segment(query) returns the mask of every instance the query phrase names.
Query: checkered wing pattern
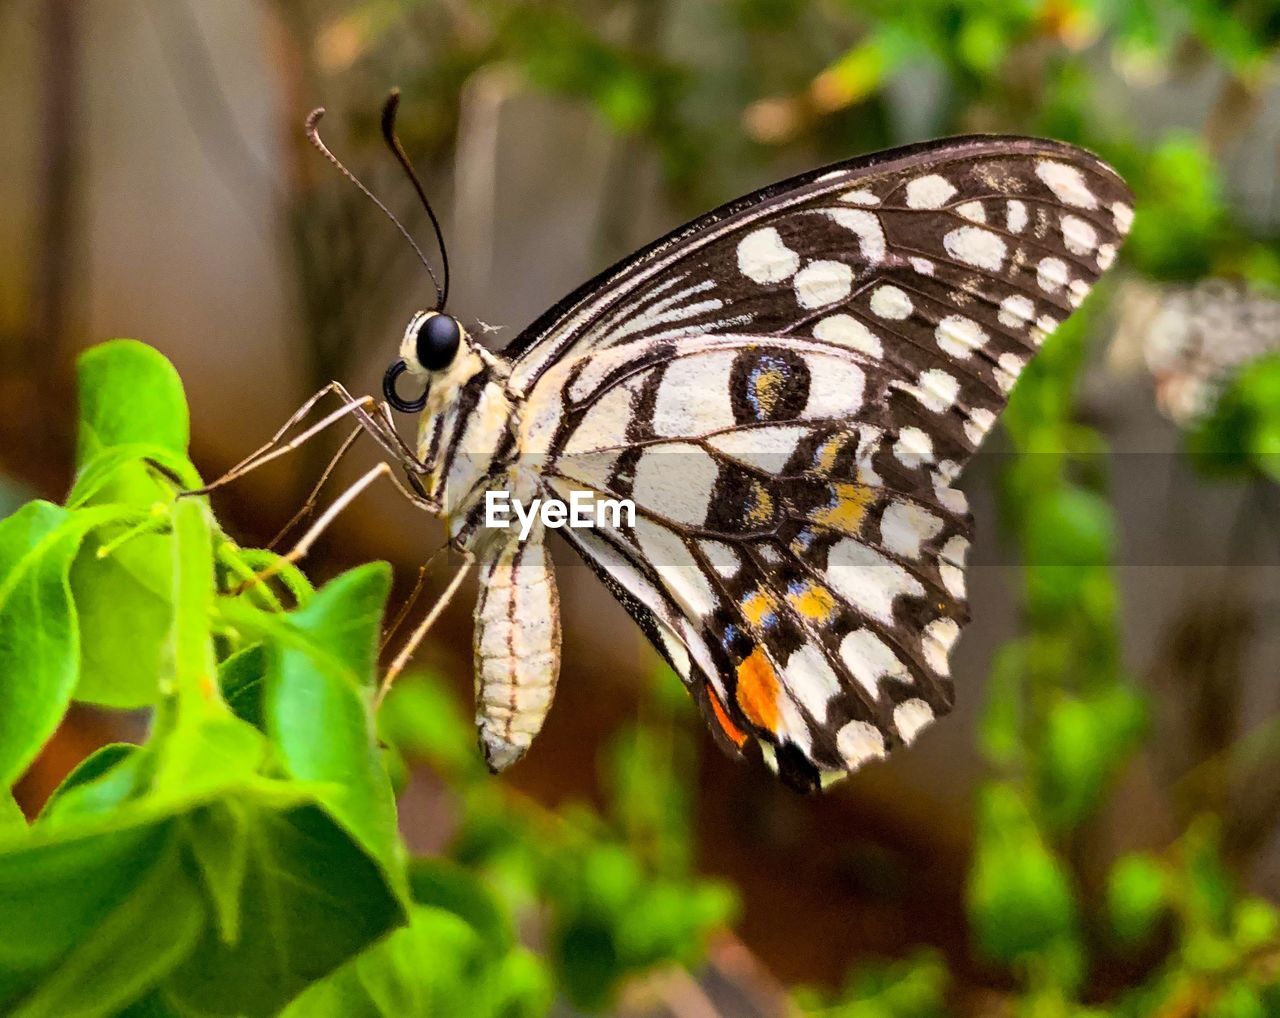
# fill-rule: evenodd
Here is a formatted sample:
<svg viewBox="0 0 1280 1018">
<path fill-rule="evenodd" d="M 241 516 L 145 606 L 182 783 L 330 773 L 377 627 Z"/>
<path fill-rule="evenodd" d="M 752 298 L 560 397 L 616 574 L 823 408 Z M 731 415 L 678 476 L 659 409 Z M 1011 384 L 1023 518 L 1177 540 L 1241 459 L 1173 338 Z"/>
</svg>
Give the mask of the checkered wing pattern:
<svg viewBox="0 0 1280 1018">
<path fill-rule="evenodd" d="M 635 501 L 635 527 L 564 531 L 690 687 L 718 738 L 733 752 L 759 752 L 790 785 L 811 790 L 902 744 L 953 703 L 947 656 L 967 618 L 963 565 L 971 528 L 963 496 L 951 484 L 999 415 L 1021 369 L 1109 266 L 1132 218 L 1131 196 L 1120 177 L 1094 157 L 1068 145 L 1030 139 L 982 137 L 931 143 L 827 168 L 766 189 L 698 219 L 603 274 L 560 304 L 509 347 L 512 385 L 523 397 L 521 448 L 549 494 L 584 490 Z"/>
</svg>

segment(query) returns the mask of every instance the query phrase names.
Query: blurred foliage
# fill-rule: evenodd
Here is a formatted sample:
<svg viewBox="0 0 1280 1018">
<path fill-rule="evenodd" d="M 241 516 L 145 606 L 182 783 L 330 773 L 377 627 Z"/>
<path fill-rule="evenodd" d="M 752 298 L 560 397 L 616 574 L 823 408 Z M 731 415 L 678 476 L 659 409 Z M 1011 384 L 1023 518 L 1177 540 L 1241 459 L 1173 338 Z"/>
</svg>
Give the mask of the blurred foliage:
<svg viewBox="0 0 1280 1018">
<path fill-rule="evenodd" d="M 1273 483 L 1280 483 L 1280 356 L 1272 355 L 1258 359 L 1244 367 L 1219 399 L 1213 412 L 1189 437 L 1188 446 L 1198 465 L 1211 474 L 1222 476 L 1262 477 Z"/>
</svg>

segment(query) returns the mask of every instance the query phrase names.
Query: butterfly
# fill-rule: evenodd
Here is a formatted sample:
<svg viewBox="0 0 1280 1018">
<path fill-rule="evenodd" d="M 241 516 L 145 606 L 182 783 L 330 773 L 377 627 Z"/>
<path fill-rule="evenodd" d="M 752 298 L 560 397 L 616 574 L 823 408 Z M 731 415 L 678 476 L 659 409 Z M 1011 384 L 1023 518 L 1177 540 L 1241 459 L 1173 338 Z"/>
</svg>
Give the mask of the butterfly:
<svg viewBox="0 0 1280 1018">
<path fill-rule="evenodd" d="M 718 742 L 732 755 L 761 758 L 795 790 L 813 791 L 906 743 L 953 704 L 948 656 L 967 619 L 964 564 L 973 524 L 955 479 L 994 424 L 1024 366 L 1112 263 L 1133 218 L 1133 197 L 1121 178 L 1095 156 L 1067 144 L 1025 137 L 969 136 L 911 145 L 801 174 L 722 205 L 624 259 L 562 299 L 500 352 L 492 352 L 444 309 L 448 278 L 435 306 L 412 317 L 384 384 L 385 403 L 346 399 L 358 419 L 407 470 L 416 503 L 445 517 L 452 546 L 480 573 L 474 640 L 477 725 L 485 760 L 498 772 L 524 755 L 550 709 L 560 665 L 560 626 L 554 569 L 541 523 L 525 535 L 484 525 L 487 492 L 568 500 L 575 491 L 634 503 L 632 525 L 560 530 L 684 682 Z M 395 435 L 389 406 L 421 415 L 412 448 Z M 393 130 L 393 107 L 383 130 L 422 195 Z M 424 389 L 411 400 L 399 388 L 409 379 Z"/>
</svg>

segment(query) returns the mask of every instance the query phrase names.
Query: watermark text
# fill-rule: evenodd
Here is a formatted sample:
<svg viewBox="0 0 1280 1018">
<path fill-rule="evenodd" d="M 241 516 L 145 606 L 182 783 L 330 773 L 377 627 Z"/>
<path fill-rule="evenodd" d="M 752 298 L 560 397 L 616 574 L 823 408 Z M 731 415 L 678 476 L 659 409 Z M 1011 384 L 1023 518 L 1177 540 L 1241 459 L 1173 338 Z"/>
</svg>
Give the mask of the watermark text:
<svg viewBox="0 0 1280 1018">
<path fill-rule="evenodd" d="M 527 503 L 512 497 L 511 492 L 500 490 L 488 490 L 485 497 L 485 527 L 493 529 L 508 529 L 514 521 L 519 523 L 519 540 L 526 540 L 535 522 L 540 519 L 543 525 L 551 530 L 566 527 L 575 529 L 635 527 L 635 504 L 633 500 L 598 497 L 593 491 L 574 491 L 567 502 L 561 499 L 536 497 Z"/>
</svg>

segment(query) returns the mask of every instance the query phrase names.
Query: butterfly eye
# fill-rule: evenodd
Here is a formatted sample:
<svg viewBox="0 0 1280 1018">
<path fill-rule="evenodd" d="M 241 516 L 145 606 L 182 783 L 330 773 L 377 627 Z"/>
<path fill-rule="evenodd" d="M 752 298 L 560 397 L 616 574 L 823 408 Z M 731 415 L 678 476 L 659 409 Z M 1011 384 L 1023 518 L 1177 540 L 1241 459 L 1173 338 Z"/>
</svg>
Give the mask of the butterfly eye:
<svg viewBox="0 0 1280 1018">
<path fill-rule="evenodd" d="M 421 366 L 428 371 L 437 371 L 446 368 L 452 361 L 459 347 L 461 338 L 461 329 L 456 319 L 449 315 L 441 313 L 432 315 L 425 320 L 418 329 L 414 351 Z"/>
</svg>

